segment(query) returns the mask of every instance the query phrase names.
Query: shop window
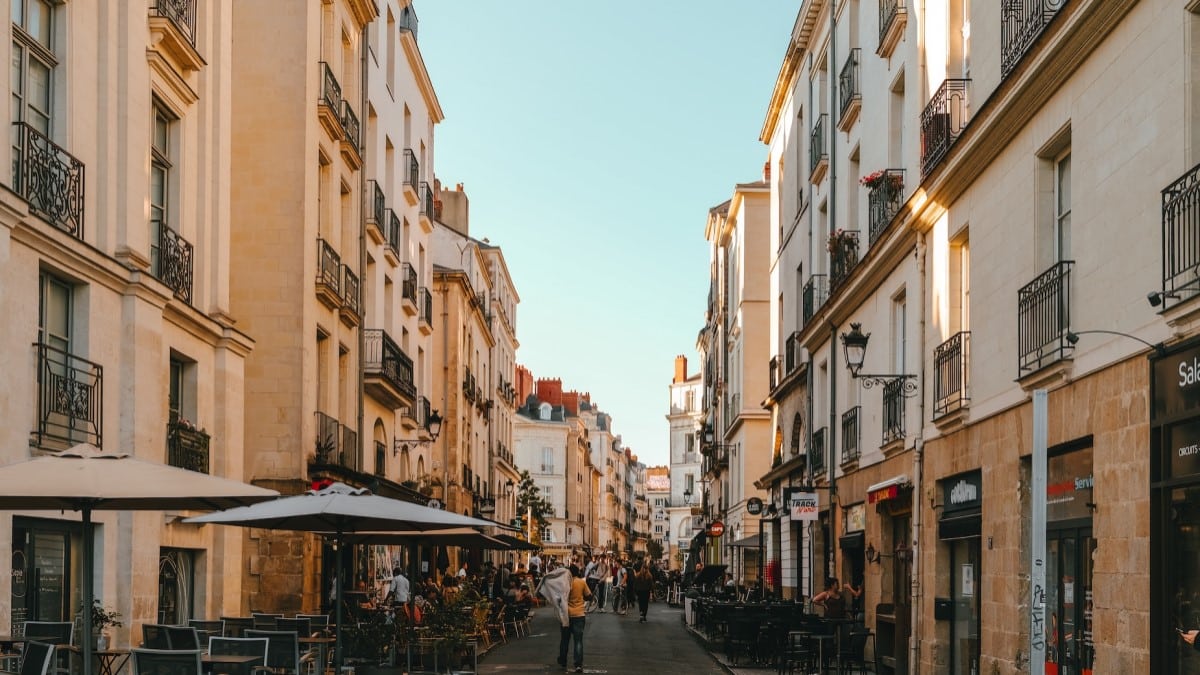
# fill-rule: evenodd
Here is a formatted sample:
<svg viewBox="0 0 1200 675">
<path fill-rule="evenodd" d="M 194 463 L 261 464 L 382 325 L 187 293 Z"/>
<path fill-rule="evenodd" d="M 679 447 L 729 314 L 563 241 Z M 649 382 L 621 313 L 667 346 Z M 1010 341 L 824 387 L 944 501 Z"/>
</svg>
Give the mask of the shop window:
<svg viewBox="0 0 1200 675">
<path fill-rule="evenodd" d="M 164 548 L 160 550 L 159 570 L 157 623 L 168 625 L 186 625 L 188 620 L 195 617 L 193 612 L 195 588 L 194 572 L 197 552 L 184 549 Z"/>
</svg>

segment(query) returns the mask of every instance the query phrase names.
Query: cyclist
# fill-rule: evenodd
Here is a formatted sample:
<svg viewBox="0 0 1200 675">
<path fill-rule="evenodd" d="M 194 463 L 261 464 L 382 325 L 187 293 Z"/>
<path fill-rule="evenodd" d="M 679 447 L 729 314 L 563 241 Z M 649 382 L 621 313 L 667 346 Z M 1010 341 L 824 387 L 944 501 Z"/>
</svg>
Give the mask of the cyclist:
<svg viewBox="0 0 1200 675">
<path fill-rule="evenodd" d="M 626 591 L 629 578 L 628 569 L 618 560 L 614 559 L 612 594 L 613 612 L 623 615 L 627 612 L 628 601 Z"/>
</svg>

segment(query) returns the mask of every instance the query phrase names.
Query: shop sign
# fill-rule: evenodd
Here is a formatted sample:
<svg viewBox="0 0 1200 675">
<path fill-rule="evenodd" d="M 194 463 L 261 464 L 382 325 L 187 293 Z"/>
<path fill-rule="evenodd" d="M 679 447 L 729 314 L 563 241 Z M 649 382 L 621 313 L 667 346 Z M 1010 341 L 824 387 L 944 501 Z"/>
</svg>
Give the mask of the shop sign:
<svg viewBox="0 0 1200 675">
<path fill-rule="evenodd" d="M 865 530 L 866 511 L 864 503 L 859 503 L 847 507 L 845 511 L 845 533 L 861 532 Z"/>
<path fill-rule="evenodd" d="M 1093 472 L 1092 467 L 1093 451 L 1091 447 L 1048 458 L 1047 465 L 1047 521 L 1056 521 L 1091 517 L 1090 505 L 1093 501 Z"/>
<path fill-rule="evenodd" d="M 748 500 L 746 506 L 747 512 L 751 515 L 758 515 L 762 513 L 763 509 L 763 501 L 759 498 L 755 497 Z"/>
<path fill-rule="evenodd" d="M 719 537 L 724 533 L 725 527 L 722 521 L 718 520 L 714 520 L 708 527 L 707 534 L 712 537 Z"/>
<path fill-rule="evenodd" d="M 1152 408 L 1155 417 L 1172 416 L 1187 412 L 1200 412 L 1200 345 L 1154 361 L 1153 373 Z"/>
<path fill-rule="evenodd" d="M 942 481 L 943 495 L 943 513 L 980 508 L 982 504 L 982 475 L 979 469 L 954 476 Z"/>
<path fill-rule="evenodd" d="M 1170 477 L 1182 477 L 1200 474 L 1200 419 L 1173 425 L 1168 428 L 1164 436 L 1164 450 L 1169 455 L 1165 459 L 1164 466 L 1169 467 Z"/>
<path fill-rule="evenodd" d="M 818 494 L 815 492 L 809 492 L 791 491 L 787 497 L 787 501 L 789 517 L 791 521 L 814 521 L 818 519 L 819 505 Z"/>
</svg>

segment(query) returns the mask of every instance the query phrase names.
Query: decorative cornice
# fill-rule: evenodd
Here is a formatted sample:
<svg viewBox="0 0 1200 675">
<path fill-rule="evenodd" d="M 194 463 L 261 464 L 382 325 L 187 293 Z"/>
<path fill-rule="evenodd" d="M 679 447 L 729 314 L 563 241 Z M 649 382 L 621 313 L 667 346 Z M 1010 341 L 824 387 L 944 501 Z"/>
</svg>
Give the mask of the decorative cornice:
<svg viewBox="0 0 1200 675">
<path fill-rule="evenodd" d="M 410 31 L 401 31 L 401 43 L 409 62 L 422 95 L 429 110 L 429 114 L 434 124 L 438 124 L 444 119 L 444 115 L 431 80 L 416 42 L 414 34 Z"/>
<path fill-rule="evenodd" d="M 163 84 L 165 89 L 162 93 L 172 102 L 181 107 L 186 107 L 195 103 L 199 97 L 197 93 L 188 83 L 183 75 L 158 51 L 153 48 L 146 49 L 147 59 L 152 75 L 158 75 L 157 80 Z"/>
<path fill-rule="evenodd" d="M 368 24 L 380 15 L 373 0 L 346 0 L 347 6 L 357 22 L 360 29 Z"/>
<path fill-rule="evenodd" d="M 800 68 L 802 58 L 808 47 L 820 10 L 825 6 L 825 0 L 805 0 L 798 13 L 784 58 L 772 92 L 763 126 L 760 132 L 759 140 L 764 143 L 770 143 L 771 136 Z"/>
</svg>

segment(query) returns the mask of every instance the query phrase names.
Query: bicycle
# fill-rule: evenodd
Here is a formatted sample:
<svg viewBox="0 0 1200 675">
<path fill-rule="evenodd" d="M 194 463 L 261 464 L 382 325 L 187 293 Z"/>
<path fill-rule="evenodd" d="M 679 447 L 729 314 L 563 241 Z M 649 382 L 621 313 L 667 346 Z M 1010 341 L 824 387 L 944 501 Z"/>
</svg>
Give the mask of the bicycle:
<svg viewBox="0 0 1200 675">
<path fill-rule="evenodd" d="M 628 606 L 628 598 L 625 586 L 612 586 L 612 592 L 613 596 L 612 601 L 612 610 L 614 614 L 619 614 L 623 615 L 627 612 Z"/>
<path fill-rule="evenodd" d="M 651 602 L 663 602 L 667 599 L 668 591 L 667 585 L 662 581 L 655 581 L 652 588 L 651 595 Z"/>
</svg>

